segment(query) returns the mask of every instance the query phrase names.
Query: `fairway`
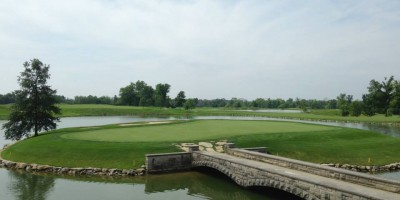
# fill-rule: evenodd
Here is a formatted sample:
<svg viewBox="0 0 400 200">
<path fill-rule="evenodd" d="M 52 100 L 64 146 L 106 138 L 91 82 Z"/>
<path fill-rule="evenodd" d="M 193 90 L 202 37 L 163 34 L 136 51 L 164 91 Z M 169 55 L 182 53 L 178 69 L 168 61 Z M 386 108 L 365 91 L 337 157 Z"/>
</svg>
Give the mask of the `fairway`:
<svg viewBox="0 0 400 200">
<path fill-rule="evenodd" d="M 195 140 L 218 139 L 229 137 L 244 135 L 265 134 L 285 132 L 288 133 L 305 132 L 324 131 L 338 129 L 338 128 L 326 126 L 320 126 L 307 124 L 286 122 L 262 121 L 245 121 L 223 120 L 201 120 L 197 121 L 192 121 L 184 123 L 177 123 L 149 126 L 135 126 L 123 128 L 107 129 L 80 132 L 62 135 L 61 137 L 68 139 L 96 141 L 121 142 L 157 142 L 161 141 L 168 142 L 190 142 Z"/>
</svg>

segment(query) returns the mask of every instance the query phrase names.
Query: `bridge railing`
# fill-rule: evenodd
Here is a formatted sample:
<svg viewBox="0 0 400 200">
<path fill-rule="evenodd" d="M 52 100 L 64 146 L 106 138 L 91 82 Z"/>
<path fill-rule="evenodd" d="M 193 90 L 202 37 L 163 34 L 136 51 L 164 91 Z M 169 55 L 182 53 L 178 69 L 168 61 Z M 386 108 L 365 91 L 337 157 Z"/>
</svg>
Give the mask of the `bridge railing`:
<svg viewBox="0 0 400 200">
<path fill-rule="evenodd" d="M 229 148 L 224 151 L 228 154 L 243 158 L 267 163 L 279 166 L 297 170 L 322 176 L 367 186 L 373 188 L 379 189 L 391 192 L 400 193 L 400 181 L 389 180 L 362 173 L 350 171 L 342 169 L 334 168 L 317 164 L 296 160 L 257 152 L 241 149 L 229 149 Z"/>
</svg>

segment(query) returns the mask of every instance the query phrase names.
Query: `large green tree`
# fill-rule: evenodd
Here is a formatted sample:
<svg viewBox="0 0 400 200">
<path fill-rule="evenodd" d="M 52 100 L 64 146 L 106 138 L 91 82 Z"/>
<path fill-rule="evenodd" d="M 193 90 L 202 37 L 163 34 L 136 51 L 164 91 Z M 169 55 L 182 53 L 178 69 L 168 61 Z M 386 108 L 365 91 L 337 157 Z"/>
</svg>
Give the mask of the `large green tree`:
<svg viewBox="0 0 400 200">
<path fill-rule="evenodd" d="M 338 107 L 341 111 L 341 115 L 343 116 L 347 116 L 351 113 L 350 112 L 353 96 L 351 95 L 347 95 L 344 93 L 342 93 L 337 97 L 337 101 Z"/>
<path fill-rule="evenodd" d="M 187 99 L 184 104 L 183 106 L 185 110 L 195 109 L 193 108 L 195 108 L 197 103 L 196 100 L 197 99 Z"/>
<path fill-rule="evenodd" d="M 364 95 L 363 98 L 364 104 L 366 104 L 369 108 L 368 112 L 372 112 L 372 113 L 376 112 L 384 114 L 387 116 L 392 114 L 393 108 L 391 108 L 397 104 L 395 103 L 397 94 L 396 93 L 396 88 L 398 83 L 394 78 L 392 75 L 391 77 L 383 79 L 385 80 L 381 82 L 379 82 L 375 80 L 371 80 L 368 89 L 368 94 Z"/>
<path fill-rule="evenodd" d="M 137 106 L 139 102 L 139 96 L 136 90 L 136 84 L 135 84 L 131 82 L 130 84 L 125 87 L 120 88 L 119 94 L 120 96 L 119 101 L 120 99 L 120 104 L 125 105 Z"/>
<path fill-rule="evenodd" d="M 16 97 L 16 102 L 11 107 L 11 111 L 8 122 L 4 124 L 2 128 L 5 129 L 5 138 L 7 139 L 18 140 L 25 136 L 29 136 L 32 131 L 36 137 L 40 131 L 48 131 L 57 127 L 56 123 L 60 119 L 54 115 L 60 114 L 60 109 L 57 105 L 56 90 L 51 89 L 50 85 L 47 85 L 47 81 L 50 77 L 49 70 L 49 65 L 45 65 L 37 58 L 23 64 L 24 70 L 17 79 L 21 89 L 15 91 Z"/>
<path fill-rule="evenodd" d="M 158 84 L 157 83 L 154 93 L 155 106 L 162 107 L 168 107 L 169 101 L 168 92 L 169 94 L 170 89 L 170 85 L 166 83 L 164 84 L 160 84 L 162 83 Z"/>
<path fill-rule="evenodd" d="M 155 103 L 154 102 L 153 96 L 154 90 L 151 86 L 149 86 L 143 81 L 137 81 L 135 85 L 136 85 L 136 90 L 138 94 L 139 98 L 139 106 L 151 106 Z"/>
<path fill-rule="evenodd" d="M 175 106 L 178 107 L 183 107 L 183 106 L 186 101 L 185 97 L 186 98 L 184 91 L 180 91 L 177 95 L 177 97 L 175 99 Z"/>
</svg>

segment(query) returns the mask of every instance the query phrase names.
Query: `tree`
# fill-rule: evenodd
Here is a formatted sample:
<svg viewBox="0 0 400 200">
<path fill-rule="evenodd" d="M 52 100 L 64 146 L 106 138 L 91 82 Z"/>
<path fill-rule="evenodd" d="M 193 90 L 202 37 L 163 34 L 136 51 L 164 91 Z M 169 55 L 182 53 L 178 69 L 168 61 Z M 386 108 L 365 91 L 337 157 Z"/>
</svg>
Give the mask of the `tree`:
<svg viewBox="0 0 400 200">
<path fill-rule="evenodd" d="M 175 99 L 175 106 L 178 107 L 182 107 L 186 101 L 185 97 L 186 98 L 184 91 L 180 91 L 177 95 L 177 97 Z"/>
<path fill-rule="evenodd" d="M 370 106 L 369 110 L 368 111 L 372 110 L 372 112 L 376 112 L 384 114 L 387 116 L 391 115 L 391 113 L 393 109 L 391 108 L 394 104 L 396 104 L 391 101 L 395 101 L 396 93 L 397 81 L 395 81 L 393 76 L 392 76 L 388 78 L 385 77 L 384 81 L 381 82 L 381 83 L 375 80 L 371 80 L 369 85 L 368 90 L 369 93 L 362 97 L 366 100 L 365 101 L 364 104 Z"/>
<path fill-rule="evenodd" d="M 165 83 L 166 84 L 160 84 L 162 83 L 158 84 L 157 83 L 154 93 L 155 106 L 162 107 L 168 107 L 169 103 L 169 97 L 167 96 L 169 92 L 170 88 L 170 85 Z"/>
<path fill-rule="evenodd" d="M 9 188 L 11 192 L 12 192 L 16 199 L 20 200 L 31 199 L 39 200 L 43 200 L 47 199 L 49 192 L 51 192 L 55 185 L 55 179 L 50 176 L 40 176 L 35 174 L 18 172 L 19 171 L 11 171 L 8 173 L 11 178 L 11 183 L 10 181 Z"/>
<path fill-rule="evenodd" d="M 120 88 L 119 94 L 120 96 L 120 104 L 125 105 L 137 106 L 139 102 L 139 98 L 137 93 L 136 90 L 136 86 L 135 84 L 131 82 L 128 86 Z"/>
<path fill-rule="evenodd" d="M 399 116 L 400 112 L 400 81 L 395 81 L 395 90 L 393 99 L 390 104 L 391 110 L 393 114 L 398 114 Z"/>
<path fill-rule="evenodd" d="M 373 116 L 375 114 L 376 110 L 374 107 L 373 99 L 372 99 L 371 95 L 363 94 L 362 96 L 363 108 L 364 114 L 367 116 Z"/>
<path fill-rule="evenodd" d="M 154 101 L 153 97 L 154 91 L 154 89 L 150 86 L 149 86 L 143 81 L 137 81 L 136 83 L 136 87 L 137 93 L 139 97 L 139 106 L 149 106 L 153 105 Z"/>
<path fill-rule="evenodd" d="M 48 131 L 56 128 L 56 124 L 59 120 L 59 118 L 54 116 L 56 114 L 60 114 L 60 108 L 56 106 L 57 101 L 56 94 L 56 90 L 51 89 L 50 85 L 47 85 L 47 81 L 50 77 L 49 70 L 49 65 L 45 65 L 39 59 L 34 59 L 29 62 L 25 62 L 23 65 L 25 69 L 18 78 L 18 82 L 21 88 L 15 91 L 16 97 L 16 102 L 11 107 L 11 111 L 9 121 L 3 125 L 2 129 L 5 129 L 5 138 L 7 139 L 18 140 L 25 136 L 29 136 L 31 131 L 33 131 L 35 136 L 37 136 L 39 132 L 43 130 Z"/>
<path fill-rule="evenodd" d="M 187 99 L 183 106 L 185 110 L 194 109 L 196 105 L 196 99 Z"/>
<path fill-rule="evenodd" d="M 355 100 L 357 101 L 353 101 L 350 105 L 350 114 L 351 116 L 355 116 L 357 117 L 361 115 L 363 111 L 363 103 L 361 101 Z"/>
<path fill-rule="evenodd" d="M 343 93 L 342 93 L 337 97 L 337 101 L 338 107 L 341 111 L 341 115 L 344 116 L 348 116 L 350 113 L 350 109 L 353 97 L 352 95 L 347 95 Z"/>
</svg>

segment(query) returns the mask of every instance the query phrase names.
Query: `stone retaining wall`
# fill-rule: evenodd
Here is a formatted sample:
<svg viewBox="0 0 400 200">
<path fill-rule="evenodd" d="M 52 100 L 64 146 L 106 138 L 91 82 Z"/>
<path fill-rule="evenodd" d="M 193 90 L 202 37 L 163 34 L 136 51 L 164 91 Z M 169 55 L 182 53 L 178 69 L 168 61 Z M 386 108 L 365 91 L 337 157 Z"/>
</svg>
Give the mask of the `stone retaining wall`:
<svg viewBox="0 0 400 200">
<path fill-rule="evenodd" d="M 252 160 L 263 162 L 279 166 L 293 169 L 326 177 L 333 178 L 366 186 L 392 192 L 400 193 L 400 182 L 398 181 L 384 179 L 370 175 L 366 174 L 359 173 L 347 170 L 334 168 L 317 164 L 302 161 L 280 157 L 261 153 L 249 151 L 241 149 L 227 149 L 226 152 L 231 155 Z"/>
<path fill-rule="evenodd" d="M 332 164 L 334 163 L 326 164 L 322 164 L 320 165 L 326 166 L 344 169 L 354 171 L 368 173 L 374 173 L 378 172 L 378 173 L 382 172 L 399 171 L 400 169 L 400 162 L 396 162 L 398 163 L 387 164 L 389 165 L 378 166 L 380 165 L 364 166 L 355 165 L 345 164 Z"/>
<path fill-rule="evenodd" d="M 105 176 L 103 175 L 110 176 L 137 176 L 144 175 L 146 171 L 144 168 L 134 169 L 118 169 L 96 168 L 76 168 L 60 167 L 45 165 L 35 164 L 31 164 L 9 161 L 0 158 L 0 167 L 9 168 L 7 169 L 23 170 L 29 172 L 39 172 L 59 174 L 78 175 L 94 175 Z"/>
</svg>

